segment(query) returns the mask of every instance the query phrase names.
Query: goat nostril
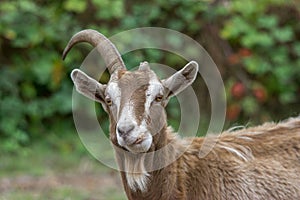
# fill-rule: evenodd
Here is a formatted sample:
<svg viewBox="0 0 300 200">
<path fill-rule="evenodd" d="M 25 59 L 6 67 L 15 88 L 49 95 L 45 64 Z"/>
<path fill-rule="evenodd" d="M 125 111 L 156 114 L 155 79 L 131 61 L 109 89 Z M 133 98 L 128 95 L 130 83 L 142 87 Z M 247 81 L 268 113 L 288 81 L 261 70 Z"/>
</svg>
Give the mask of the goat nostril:
<svg viewBox="0 0 300 200">
<path fill-rule="evenodd" d="M 124 127 L 122 126 L 117 127 L 117 130 L 120 135 L 120 136 L 124 136 L 128 135 L 128 133 L 132 131 L 134 129 L 134 125 L 129 125 L 125 126 Z"/>
<path fill-rule="evenodd" d="M 123 130 L 118 127 L 117 130 L 120 135 L 124 135 L 124 134 Z"/>
</svg>

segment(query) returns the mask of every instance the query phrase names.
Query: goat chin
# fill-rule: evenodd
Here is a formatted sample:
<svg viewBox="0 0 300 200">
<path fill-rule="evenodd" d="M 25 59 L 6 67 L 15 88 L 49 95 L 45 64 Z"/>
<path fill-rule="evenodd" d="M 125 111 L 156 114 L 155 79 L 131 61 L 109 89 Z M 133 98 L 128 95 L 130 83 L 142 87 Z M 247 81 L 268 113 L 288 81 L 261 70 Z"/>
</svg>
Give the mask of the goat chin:
<svg viewBox="0 0 300 200">
<path fill-rule="evenodd" d="M 149 133 L 144 133 L 140 135 L 141 136 L 131 138 L 132 143 L 131 141 L 129 144 L 121 137 L 117 136 L 117 140 L 119 145 L 125 148 L 129 151 L 133 153 L 143 153 L 147 152 L 150 148 L 152 144 L 153 139 L 151 134 Z"/>
</svg>

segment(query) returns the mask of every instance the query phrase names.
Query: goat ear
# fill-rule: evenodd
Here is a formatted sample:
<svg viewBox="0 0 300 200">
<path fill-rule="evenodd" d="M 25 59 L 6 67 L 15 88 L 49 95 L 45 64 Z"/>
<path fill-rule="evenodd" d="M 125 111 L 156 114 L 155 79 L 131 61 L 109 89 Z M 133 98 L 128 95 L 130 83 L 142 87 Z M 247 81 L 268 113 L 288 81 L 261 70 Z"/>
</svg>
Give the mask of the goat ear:
<svg viewBox="0 0 300 200">
<path fill-rule="evenodd" d="M 197 62 L 193 61 L 192 61 L 185 65 L 184 68 L 174 74 L 168 78 L 163 80 L 162 79 L 162 83 L 167 90 L 167 92 L 166 97 L 169 98 L 173 96 L 178 94 L 186 88 L 191 85 L 196 78 L 198 70 L 198 66 Z"/>
<path fill-rule="evenodd" d="M 106 85 L 103 85 L 101 84 L 97 81 L 93 79 L 83 72 L 80 70 L 76 69 L 72 71 L 71 75 L 71 79 L 73 80 L 75 87 L 78 92 L 91 99 L 98 102 L 103 103 L 104 101 L 104 94 L 106 87 Z"/>
</svg>

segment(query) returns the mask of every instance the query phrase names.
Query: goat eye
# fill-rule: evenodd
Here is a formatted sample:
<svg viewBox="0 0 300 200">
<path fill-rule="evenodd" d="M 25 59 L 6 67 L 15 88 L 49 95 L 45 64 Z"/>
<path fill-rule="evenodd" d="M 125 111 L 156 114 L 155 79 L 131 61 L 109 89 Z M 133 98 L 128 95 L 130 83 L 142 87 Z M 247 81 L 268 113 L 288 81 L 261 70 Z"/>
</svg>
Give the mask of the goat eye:
<svg viewBox="0 0 300 200">
<path fill-rule="evenodd" d="M 160 102 L 162 101 L 163 97 L 164 96 L 159 95 L 157 97 L 156 95 L 155 101 Z"/>
<path fill-rule="evenodd" d="M 112 104 L 112 100 L 110 98 L 106 98 L 105 101 L 108 106 L 111 106 Z"/>
</svg>

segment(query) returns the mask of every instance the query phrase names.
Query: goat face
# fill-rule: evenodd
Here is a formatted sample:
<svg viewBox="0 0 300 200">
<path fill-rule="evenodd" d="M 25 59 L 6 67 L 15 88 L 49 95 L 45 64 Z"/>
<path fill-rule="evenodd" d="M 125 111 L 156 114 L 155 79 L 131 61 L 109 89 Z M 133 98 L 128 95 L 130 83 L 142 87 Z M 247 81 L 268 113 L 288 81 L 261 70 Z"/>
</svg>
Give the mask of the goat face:
<svg viewBox="0 0 300 200">
<path fill-rule="evenodd" d="M 96 101 L 100 102 L 106 111 L 110 115 L 111 123 L 111 138 L 113 143 L 126 149 L 134 153 L 147 152 L 152 145 L 153 139 L 161 130 L 166 124 L 165 107 L 170 97 L 177 94 L 191 84 L 194 80 L 196 76 L 198 67 L 197 63 L 192 61 L 186 65 L 183 69 L 166 79 L 160 80 L 149 67 L 147 62 L 141 63 L 139 69 L 133 72 L 121 69 L 116 71 L 112 74 L 109 83 L 104 85 L 91 78 L 83 72 L 77 69 L 73 70 L 71 77 L 78 92 Z"/>
<path fill-rule="evenodd" d="M 174 96 L 186 88 L 195 80 L 198 69 L 198 64 L 193 61 L 189 63 L 181 70 L 164 80 L 160 80 L 150 68 L 147 62 L 141 63 L 138 70 L 134 71 L 127 71 L 125 66 L 114 46 L 109 42 L 105 47 L 101 48 L 97 46 L 98 50 L 102 55 L 107 66 L 111 74 L 110 81 L 106 84 L 102 84 L 91 78 L 82 71 L 77 69 L 73 70 L 71 77 L 78 92 L 93 100 L 101 103 L 105 111 L 109 114 L 111 126 L 110 131 L 110 136 L 112 143 L 125 149 L 133 153 L 138 153 L 150 151 L 156 149 L 156 141 L 159 142 L 159 134 L 166 124 L 165 107 L 170 97 Z M 87 41 L 95 45 L 103 40 L 106 42 L 110 41 L 102 35 L 93 31 L 89 30 L 88 31 L 79 33 L 72 38 L 64 52 L 64 56 L 75 43 L 82 41 Z M 93 37 L 88 36 L 85 40 L 82 40 L 83 36 L 93 34 Z M 99 37 L 99 42 L 89 40 Z M 104 57 L 107 50 L 109 53 L 109 58 Z"/>
</svg>

